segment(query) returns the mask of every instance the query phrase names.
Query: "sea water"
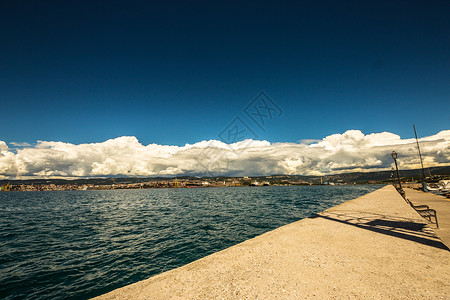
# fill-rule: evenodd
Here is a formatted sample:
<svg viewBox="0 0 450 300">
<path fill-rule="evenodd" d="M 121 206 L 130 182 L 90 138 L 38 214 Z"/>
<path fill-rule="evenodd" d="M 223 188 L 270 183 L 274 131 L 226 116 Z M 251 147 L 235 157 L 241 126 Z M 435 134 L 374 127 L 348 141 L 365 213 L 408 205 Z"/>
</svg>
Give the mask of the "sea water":
<svg viewBox="0 0 450 300">
<path fill-rule="evenodd" d="M 0 299 L 26 298 L 31 299 L 46 299 L 89 298 L 183 265 L 281 226 L 307 217 L 351 199 L 356 198 L 381 187 L 377 185 L 358 185 L 354 186 L 328 186 L 244 187 L 175 189 L 29 192 L 0 192 Z"/>
</svg>

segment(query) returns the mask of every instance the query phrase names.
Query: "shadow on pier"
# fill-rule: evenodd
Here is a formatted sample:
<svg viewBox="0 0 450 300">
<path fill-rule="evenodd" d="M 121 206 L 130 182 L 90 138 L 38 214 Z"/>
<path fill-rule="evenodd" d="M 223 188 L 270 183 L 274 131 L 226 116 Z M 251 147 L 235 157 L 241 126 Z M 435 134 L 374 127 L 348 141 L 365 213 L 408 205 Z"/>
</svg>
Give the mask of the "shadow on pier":
<svg viewBox="0 0 450 300">
<path fill-rule="evenodd" d="M 360 228 L 387 235 L 416 242 L 425 245 L 450 251 L 450 249 L 445 245 L 440 240 L 431 229 L 427 227 L 425 223 L 419 223 L 414 220 L 364 212 L 348 211 L 339 211 L 339 213 L 329 212 L 323 212 L 310 217 L 313 218 L 322 218 L 353 226 Z"/>
</svg>

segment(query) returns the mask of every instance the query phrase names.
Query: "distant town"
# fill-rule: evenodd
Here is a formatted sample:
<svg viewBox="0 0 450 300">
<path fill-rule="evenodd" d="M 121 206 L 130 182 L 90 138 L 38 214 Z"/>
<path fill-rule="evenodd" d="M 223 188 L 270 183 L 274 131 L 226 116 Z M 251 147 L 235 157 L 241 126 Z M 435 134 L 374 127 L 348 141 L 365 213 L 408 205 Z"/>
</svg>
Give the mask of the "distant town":
<svg viewBox="0 0 450 300">
<path fill-rule="evenodd" d="M 134 182 L 130 183 L 124 182 L 121 183 L 119 178 L 117 183 L 104 184 L 84 183 L 86 184 L 72 183 L 62 184 L 48 183 L 16 184 L 10 186 L 9 191 L 46 191 L 69 190 L 104 190 L 127 189 L 141 189 L 164 188 L 187 188 L 210 187 L 224 187 L 247 186 L 264 186 L 275 185 L 268 181 L 262 181 L 254 180 L 250 177 L 236 178 L 216 178 L 186 179 L 178 179 L 178 178 L 162 180 L 153 180 L 142 182 Z M 281 180 L 280 185 L 309 185 L 309 183 L 301 181 L 295 181 Z"/>
<path fill-rule="evenodd" d="M 394 179 L 393 175 L 391 171 L 382 171 L 378 172 L 359 172 L 338 174 L 322 176 L 284 175 L 259 176 L 251 177 L 237 177 L 215 176 L 206 177 L 192 176 L 183 176 L 175 178 L 166 178 L 162 177 L 156 178 L 92 178 L 70 179 L 39 179 L 17 180 L 0 180 L 0 191 L 55 191 L 78 190 L 102 190 L 135 189 L 176 188 L 232 187 L 245 186 L 297 186 L 302 185 L 306 186 L 313 185 L 385 184 L 391 183 Z M 450 166 L 428 168 L 426 182 L 436 182 L 440 180 L 450 179 Z M 404 182 L 421 182 L 421 170 L 402 170 L 400 179 Z"/>
</svg>

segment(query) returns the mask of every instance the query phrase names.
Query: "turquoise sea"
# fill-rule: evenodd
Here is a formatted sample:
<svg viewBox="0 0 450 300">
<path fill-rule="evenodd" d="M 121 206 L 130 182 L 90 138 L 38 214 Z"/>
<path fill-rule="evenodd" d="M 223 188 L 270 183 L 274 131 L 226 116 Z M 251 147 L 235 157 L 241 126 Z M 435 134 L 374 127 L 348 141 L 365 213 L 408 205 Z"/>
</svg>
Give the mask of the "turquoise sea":
<svg viewBox="0 0 450 300">
<path fill-rule="evenodd" d="M 331 207 L 378 189 L 380 185 L 352 186 L 313 186 L 164 189 L 93 191 L 27 192 L 0 192 L 0 299 L 83 299 L 92 297 L 186 264 L 190 262 L 281 226 L 310 216 Z"/>
</svg>

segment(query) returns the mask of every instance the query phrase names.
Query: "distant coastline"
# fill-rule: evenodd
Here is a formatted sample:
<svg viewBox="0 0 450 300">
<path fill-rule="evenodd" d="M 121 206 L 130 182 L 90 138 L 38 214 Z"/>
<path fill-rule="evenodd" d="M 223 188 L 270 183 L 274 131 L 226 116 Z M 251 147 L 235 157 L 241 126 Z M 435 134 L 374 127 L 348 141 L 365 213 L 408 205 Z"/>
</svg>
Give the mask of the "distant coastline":
<svg viewBox="0 0 450 300">
<path fill-rule="evenodd" d="M 16 180 L 0 180 L 0 191 L 54 191 L 77 190 L 102 190 L 135 189 L 176 188 L 224 187 L 249 186 L 267 186 L 334 185 L 375 184 L 387 184 L 392 182 L 392 175 L 391 171 L 381 171 L 377 172 L 357 172 L 318 176 L 290 175 L 279 175 L 244 177 L 218 176 L 183 176 L 167 178 L 161 177 L 154 178 L 150 177 L 145 178 L 139 177 L 105 178 L 58 179 L 38 179 Z M 450 179 L 450 166 L 428 168 L 427 181 L 431 182 L 443 179 Z M 421 181 L 419 168 L 412 170 L 401 170 L 401 177 L 404 182 L 417 182 Z"/>
</svg>

